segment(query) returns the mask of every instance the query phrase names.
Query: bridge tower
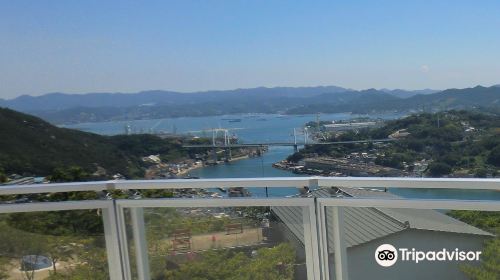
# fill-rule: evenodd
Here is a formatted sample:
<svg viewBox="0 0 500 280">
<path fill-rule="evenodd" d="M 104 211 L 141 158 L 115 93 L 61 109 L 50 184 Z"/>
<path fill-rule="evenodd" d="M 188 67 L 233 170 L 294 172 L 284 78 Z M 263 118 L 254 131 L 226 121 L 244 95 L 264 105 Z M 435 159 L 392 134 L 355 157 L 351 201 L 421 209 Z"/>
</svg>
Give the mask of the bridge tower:
<svg viewBox="0 0 500 280">
<path fill-rule="evenodd" d="M 232 150 L 228 147 L 224 149 L 225 153 L 225 161 L 228 162 L 232 159 L 231 151 Z"/>
<path fill-rule="evenodd" d="M 261 145 L 260 144 L 257 148 L 257 149 L 256 153 L 257 151 L 257 156 L 260 156 L 258 157 L 262 156 L 263 152 L 263 146 Z"/>
<path fill-rule="evenodd" d="M 219 132 L 222 132 L 223 136 L 223 142 L 222 149 L 224 150 L 225 158 L 226 162 L 230 160 L 232 156 L 230 145 L 230 139 L 228 131 L 228 129 L 218 128 L 219 129 L 213 128 L 212 131 L 212 158 L 215 164 L 216 162 L 217 164 L 217 137 L 219 134 Z"/>
<path fill-rule="evenodd" d="M 214 164 L 217 164 L 217 154 L 216 147 L 213 147 L 211 152 L 212 156 L 212 161 L 213 159 Z"/>
<path fill-rule="evenodd" d="M 227 129 L 225 129 L 223 130 L 224 134 L 224 143 L 225 161 L 227 162 L 232 159 L 232 157 L 230 145 L 230 141 L 229 134 Z"/>
<path fill-rule="evenodd" d="M 296 153 L 298 152 L 297 137 L 296 132 L 296 128 L 293 128 L 294 146 L 293 144 L 294 152 Z"/>
<path fill-rule="evenodd" d="M 217 160 L 216 143 L 216 131 L 214 128 L 212 131 L 212 148 L 211 152 L 212 156 L 212 161 L 213 159 L 214 164 L 217 164 Z"/>
</svg>

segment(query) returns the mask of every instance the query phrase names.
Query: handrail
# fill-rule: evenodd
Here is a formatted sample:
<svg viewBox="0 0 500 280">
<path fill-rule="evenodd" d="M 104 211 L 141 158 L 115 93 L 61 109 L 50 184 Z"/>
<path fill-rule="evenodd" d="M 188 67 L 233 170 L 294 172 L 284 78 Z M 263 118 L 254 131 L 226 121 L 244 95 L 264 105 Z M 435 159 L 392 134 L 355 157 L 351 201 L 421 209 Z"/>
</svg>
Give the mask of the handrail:
<svg viewBox="0 0 500 280">
<path fill-rule="evenodd" d="M 261 177 L 259 178 L 232 178 L 210 179 L 177 179 L 155 180 L 127 180 L 115 181 L 115 185 L 117 189 L 166 189 L 189 188 L 204 188 L 227 187 L 302 187 L 311 185 L 311 180 L 316 180 L 316 177 Z"/>
<path fill-rule="evenodd" d="M 356 188 L 360 187 L 381 188 L 439 188 L 458 189 L 481 190 L 495 190 L 500 191 L 500 178 L 490 178 L 486 179 L 474 178 L 435 178 L 381 177 L 322 177 L 315 176 L 311 177 L 276 177 L 242 178 L 200 179 L 173 179 L 151 180 L 118 180 L 83 182 L 39 184 L 23 185 L 6 185 L 0 186 L 0 195 L 30 194 L 41 193 L 50 193 L 84 191 L 122 190 L 133 189 L 171 189 L 194 188 L 237 187 L 269 187 L 273 188 L 288 187 L 295 187 L 300 188 L 306 186 L 310 188 L 335 186 L 339 187 Z"/>
<path fill-rule="evenodd" d="M 111 185 L 113 181 L 93 181 L 91 182 L 82 182 L 60 183 L 38 184 L 14 185 L 0 185 L 0 195 L 30 194 L 41 193 L 51 193 L 66 192 L 89 191 L 100 191 L 108 189 L 114 189 Z"/>
<path fill-rule="evenodd" d="M 323 198 L 318 198 L 317 201 L 321 206 L 346 207 L 366 207 L 389 208 L 423 209 L 435 209 L 458 210 L 498 211 L 500 211 L 500 201 L 484 200 L 472 200 L 462 199 L 458 200 L 454 199 L 423 199 L 401 198 L 392 199 L 382 198 L 345 198 L 341 199 Z"/>
<path fill-rule="evenodd" d="M 377 188 L 439 188 L 462 189 L 500 190 L 500 178 L 422 178 L 400 177 L 318 177 L 318 186 L 332 186 L 332 185 L 344 187 L 368 187 L 366 186 Z"/>
</svg>

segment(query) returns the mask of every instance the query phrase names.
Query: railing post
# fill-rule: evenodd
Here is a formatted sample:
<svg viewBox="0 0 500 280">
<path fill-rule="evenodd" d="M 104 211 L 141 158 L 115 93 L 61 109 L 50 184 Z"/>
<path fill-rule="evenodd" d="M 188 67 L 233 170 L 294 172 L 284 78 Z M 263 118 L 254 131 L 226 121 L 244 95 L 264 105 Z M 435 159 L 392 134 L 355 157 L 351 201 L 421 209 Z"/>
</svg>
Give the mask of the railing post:
<svg viewBox="0 0 500 280">
<path fill-rule="evenodd" d="M 347 254 L 346 249 L 345 239 L 343 215 L 343 211 L 342 207 L 335 206 L 332 210 L 333 210 L 333 233 L 334 256 L 335 264 L 334 262 L 335 272 L 335 280 L 348 280 Z"/>
<path fill-rule="evenodd" d="M 308 209 L 309 213 L 309 217 L 307 218 L 311 220 L 312 233 L 313 235 L 311 240 L 313 248 L 313 256 L 315 261 L 314 263 L 315 275 L 316 279 L 326 279 L 322 270 L 323 266 L 321 252 L 322 254 L 322 247 L 320 247 L 320 239 L 323 234 L 321 232 L 321 221 L 318 216 L 319 214 L 317 205 L 317 201 L 315 198 L 312 205 Z M 309 190 L 312 190 L 318 188 L 318 179 L 314 177 L 308 180 L 308 186 Z"/>
<path fill-rule="evenodd" d="M 309 279 L 313 279 L 317 280 L 321 279 L 320 264 L 320 260 L 318 248 L 318 236 L 317 229 L 315 208 L 313 199 L 310 206 L 302 207 L 303 211 L 304 237 L 304 244 L 306 257 L 307 277 Z"/>
<path fill-rule="evenodd" d="M 120 280 L 124 279 L 122 272 L 122 268 L 120 246 L 120 241 L 117 228 L 117 219 L 114 205 L 113 201 L 110 201 L 110 206 L 106 208 L 102 208 L 102 214 L 106 247 L 108 265 L 109 271 L 109 275 L 111 280 Z"/>
<path fill-rule="evenodd" d="M 144 213 L 143 208 L 130 208 L 132 224 L 135 250 L 136 260 L 137 273 L 139 280 L 150 280 L 149 266 L 148 253 L 148 248 L 146 238 L 145 226 L 144 221 Z"/>
<path fill-rule="evenodd" d="M 315 202 L 317 219 L 318 231 L 318 243 L 320 258 L 321 269 L 322 279 L 329 279 L 329 261 L 328 250 L 327 225 L 327 221 L 325 213 L 325 208 L 316 198 Z"/>
<path fill-rule="evenodd" d="M 119 246 L 121 254 L 121 265 L 123 273 L 123 280 L 130 280 L 132 279 L 131 275 L 131 271 L 129 258 L 128 245 L 128 241 L 127 237 L 126 230 L 125 216 L 123 208 L 114 200 L 117 222 L 117 230 L 120 241 Z"/>
</svg>

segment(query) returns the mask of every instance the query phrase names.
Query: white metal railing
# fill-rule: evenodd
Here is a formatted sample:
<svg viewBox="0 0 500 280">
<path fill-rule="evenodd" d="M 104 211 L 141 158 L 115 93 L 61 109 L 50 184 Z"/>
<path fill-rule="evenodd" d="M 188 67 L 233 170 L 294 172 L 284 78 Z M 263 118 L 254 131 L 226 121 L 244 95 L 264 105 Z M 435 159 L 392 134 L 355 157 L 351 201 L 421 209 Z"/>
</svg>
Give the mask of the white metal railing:
<svg viewBox="0 0 500 280">
<path fill-rule="evenodd" d="M 191 188 L 236 187 L 302 187 L 306 186 L 311 187 L 328 187 L 332 186 L 351 187 L 406 188 L 440 188 L 461 189 L 500 190 L 500 178 L 490 178 L 486 179 L 474 178 L 416 178 L 384 177 L 314 177 L 278 177 L 244 178 L 202 179 L 176 179 L 154 180 L 116 180 L 89 182 L 61 183 L 22 185 L 0 185 L 0 195 L 40 193 L 81 191 L 123 190 L 130 189 L 168 189 Z"/>
<path fill-rule="evenodd" d="M 143 208 L 156 207 L 228 207 L 271 206 L 297 206 L 303 208 L 304 244 L 308 279 L 328 279 L 329 277 L 325 207 L 334 207 L 335 211 L 345 206 L 352 207 L 374 207 L 428 209 L 448 209 L 500 211 L 500 201 L 494 201 L 410 199 L 344 198 L 248 198 L 203 199 L 199 198 L 165 199 L 129 199 L 23 203 L 25 204 L 0 204 L 0 213 L 95 209 L 102 209 L 108 262 L 111 279 L 132 279 L 127 240 L 127 234 L 124 210 L 130 210 L 134 247 L 136 248 L 135 265 L 138 279 L 149 279 L 148 256 L 145 236 Z M 8 185 L 0 186 L 0 195 L 19 195 L 56 192 L 157 189 L 207 188 L 224 187 L 268 187 L 273 188 L 290 187 L 315 189 L 320 187 L 373 188 L 445 188 L 471 190 L 489 190 L 500 191 L 500 179 L 424 178 L 307 177 L 285 177 L 281 178 L 249 178 L 203 179 L 141 180 L 127 180 L 92 182 L 25 185 Z M 346 260 L 345 252 L 342 248 L 343 241 L 341 216 L 333 220 L 335 230 L 333 234 L 335 239 L 335 279 L 347 279 Z"/>
</svg>

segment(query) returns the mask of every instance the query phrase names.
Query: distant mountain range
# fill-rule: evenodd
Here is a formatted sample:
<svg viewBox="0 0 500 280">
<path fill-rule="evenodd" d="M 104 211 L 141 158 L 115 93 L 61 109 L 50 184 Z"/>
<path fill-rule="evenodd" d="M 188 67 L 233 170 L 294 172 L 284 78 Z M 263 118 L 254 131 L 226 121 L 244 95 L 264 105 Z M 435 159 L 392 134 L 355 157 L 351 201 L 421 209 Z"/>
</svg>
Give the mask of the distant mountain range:
<svg viewBox="0 0 500 280">
<path fill-rule="evenodd" d="M 287 113 L 292 114 L 303 114 L 316 112 L 325 113 L 350 112 L 357 113 L 364 113 L 388 111 L 405 111 L 420 110 L 437 111 L 455 109 L 465 109 L 482 107 L 489 108 L 496 108 L 500 107 L 500 87 L 493 86 L 487 87 L 478 86 L 473 88 L 459 89 L 450 89 L 430 94 L 418 94 L 404 99 L 392 96 L 388 96 L 380 93 L 374 90 L 362 91 L 363 95 L 355 102 L 346 102 L 342 103 L 334 100 L 325 99 L 323 103 L 317 103 L 308 105 L 304 105 L 288 110 Z"/>
<path fill-rule="evenodd" d="M 412 91 L 398 89 L 394 90 L 384 89 L 379 90 L 371 89 L 358 91 L 335 86 L 323 87 L 293 87 L 259 88 L 183 93 L 157 90 L 134 93 L 101 93 L 75 94 L 53 93 L 40 96 L 22 96 L 9 100 L 0 100 L 0 106 L 36 115 L 54 123 L 67 123 L 143 119 L 189 116 L 200 116 L 245 113 L 273 113 L 294 114 L 347 112 L 364 113 L 387 111 L 402 111 L 426 109 L 431 110 L 499 106 L 500 87 L 480 87 L 439 91 L 429 89 Z"/>
<path fill-rule="evenodd" d="M 394 90 L 388 89 L 382 89 L 379 91 L 382 91 L 392 95 L 396 97 L 403 98 L 407 98 L 415 95 L 422 94 L 430 94 L 434 93 L 439 92 L 439 90 L 427 89 L 419 90 L 407 91 L 409 90 L 393 89 Z"/>
<path fill-rule="evenodd" d="M 300 98 L 309 97 L 324 93 L 332 93 L 349 91 L 347 89 L 334 86 L 327 86 L 323 87 L 287 87 L 239 89 L 232 90 L 185 93 L 159 90 L 144 91 L 136 93 L 99 93 L 77 94 L 51 93 L 39 96 L 32 96 L 26 95 L 20 96 L 11 100 L 0 100 L 0 106 L 8 107 L 12 109 L 23 111 L 31 111 L 62 110 L 82 106 L 90 108 L 109 107 L 114 107 L 121 108 L 135 106 L 168 105 L 177 104 L 189 104 L 211 102 L 219 100 L 223 101 L 229 99 L 260 99 L 269 97 L 280 98 L 284 97 L 291 98 Z"/>
</svg>

